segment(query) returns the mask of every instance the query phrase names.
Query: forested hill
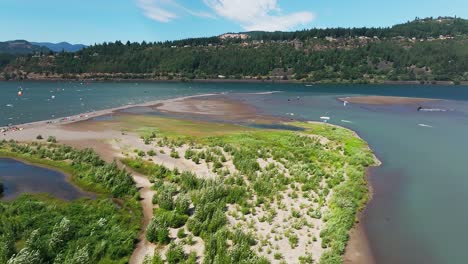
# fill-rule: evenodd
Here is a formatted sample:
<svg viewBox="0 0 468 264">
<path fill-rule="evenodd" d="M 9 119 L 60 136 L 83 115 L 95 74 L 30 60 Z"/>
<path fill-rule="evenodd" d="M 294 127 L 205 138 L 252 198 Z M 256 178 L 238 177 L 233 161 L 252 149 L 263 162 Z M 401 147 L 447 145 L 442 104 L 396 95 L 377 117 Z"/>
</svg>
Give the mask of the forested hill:
<svg viewBox="0 0 468 264">
<path fill-rule="evenodd" d="M 292 32 L 256 32 L 230 33 L 215 37 L 151 43 L 123 43 L 119 41 L 94 45 L 74 53 L 60 52 L 61 53 L 20 56 L 0 64 L 3 79 L 45 78 L 54 79 L 66 78 L 89 79 L 142 79 L 161 80 L 180 79 L 184 80 L 197 79 L 207 79 L 292 80 L 314 82 L 337 82 L 344 83 L 398 81 L 419 81 L 423 82 L 444 81 L 461 82 L 468 81 L 468 20 L 458 18 L 440 17 L 420 19 L 386 28 L 345 28 L 315 29 Z"/>
<path fill-rule="evenodd" d="M 35 45 L 27 41 L 23 40 L 14 40 L 12 41 L 0 42 L 0 54 L 32 54 L 37 52 L 41 52 L 46 53 L 50 50 L 48 48 Z"/>
</svg>

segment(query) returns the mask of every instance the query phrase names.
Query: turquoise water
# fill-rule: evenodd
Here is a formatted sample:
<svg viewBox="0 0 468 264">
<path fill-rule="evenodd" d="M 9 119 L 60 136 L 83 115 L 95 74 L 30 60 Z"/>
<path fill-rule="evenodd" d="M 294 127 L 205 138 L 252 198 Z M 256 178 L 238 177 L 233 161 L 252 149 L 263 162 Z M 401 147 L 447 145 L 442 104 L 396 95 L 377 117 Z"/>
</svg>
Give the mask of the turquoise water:
<svg viewBox="0 0 468 264">
<path fill-rule="evenodd" d="M 91 83 L 29 82 L 21 83 L 0 83 L 0 125 L 23 123 L 91 111 L 133 103 L 204 93 L 239 93 L 230 96 L 252 103 L 262 112 L 306 120 L 318 120 L 321 115 L 331 116 L 331 122 L 356 130 L 371 146 L 383 163 L 381 167 L 371 169 L 370 181 L 375 192 L 373 199 L 365 210 L 362 221 L 365 230 L 378 263 L 466 263 L 468 252 L 465 248 L 468 243 L 468 229 L 464 228 L 468 220 L 468 172 L 466 151 L 468 147 L 468 87 L 458 86 L 396 86 L 374 85 L 317 85 L 309 87 L 292 84 L 221 84 L 163 83 Z M 417 106 L 366 106 L 350 104 L 346 107 L 335 98 L 354 95 L 383 95 L 440 98 L 447 100 L 433 103 L 423 103 L 424 107 L 445 109 L 445 112 L 416 112 Z M 245 93 L 280 91 L 280 93 L 257 95 Z M 25 93 L 21 98 L 16 95 L 20 85 Z"/>
</svg>

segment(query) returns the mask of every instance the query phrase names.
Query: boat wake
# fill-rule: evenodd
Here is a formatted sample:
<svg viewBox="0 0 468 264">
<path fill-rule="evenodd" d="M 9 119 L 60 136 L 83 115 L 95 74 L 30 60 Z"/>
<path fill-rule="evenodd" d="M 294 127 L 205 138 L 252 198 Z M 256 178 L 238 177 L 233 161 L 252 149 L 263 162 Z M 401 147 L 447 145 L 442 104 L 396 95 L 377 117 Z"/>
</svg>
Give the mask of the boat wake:
<svg viewBox="0 0 468 264">
<path fill-rule="evenodd" d="M 444 112 L 448 111 L 446 109 L 432 108 L 421 108 L 423 109 L 419 109 L 418 111 L 431 112 Z"/>
<path fill-rule="evenodd" d="M 424 124 L 418 124 L 418 126 L 422 127 L 433 128 L 433 126 Z"/>
<path fill-rule="evenodd" d="M 253 93 L 249 93 L 247 94 L 256 95 L 265 95 L 277 93 L 281 93 L 283 91 L 269 91 L 265 92 L 261 92 Z"/>
</svg>

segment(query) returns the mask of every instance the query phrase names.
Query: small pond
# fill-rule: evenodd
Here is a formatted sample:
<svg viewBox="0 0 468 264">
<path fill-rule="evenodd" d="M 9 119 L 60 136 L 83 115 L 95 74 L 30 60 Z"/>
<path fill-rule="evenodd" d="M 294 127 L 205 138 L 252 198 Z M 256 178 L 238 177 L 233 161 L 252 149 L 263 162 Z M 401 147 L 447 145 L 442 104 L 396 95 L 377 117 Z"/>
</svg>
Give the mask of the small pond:
<svg viewBox="0 0 468 264">
<path fill-rule="evenodd" d="M 68 176 L 61 172 L 54 170 L 34 165 L 31 165 L 17 160 L 5 158 L 0 158 L 0 182 L 2 182 L 4 186 L 3 196 L 0 198 L 3 200 L 12 200 L 24 193 L 32 193 L 36 194 L 41 193 L 46 193 L 54 197 L 68 201 L 84 197 L 94 198 L 96 196 L 81 190 L 70 182 Z"/>
</svg>

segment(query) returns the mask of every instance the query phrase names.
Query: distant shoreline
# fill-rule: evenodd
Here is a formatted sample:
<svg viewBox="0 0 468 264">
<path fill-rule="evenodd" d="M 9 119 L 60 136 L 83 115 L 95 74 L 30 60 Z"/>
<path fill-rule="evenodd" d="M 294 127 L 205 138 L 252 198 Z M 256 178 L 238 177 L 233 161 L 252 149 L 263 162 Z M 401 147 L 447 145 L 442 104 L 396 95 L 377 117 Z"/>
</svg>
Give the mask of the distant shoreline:
<svg viewBox="0 0 468 264">
<path fill-rule="evenodd" d="M 170 79 L 160 79 L 132 78 L 134 79 L 126 78 L 82 78 L 84 79 L 76 78 L 43 77 L 39 78 L 17 79 L 4 80 L 0 78 L 0 82 L 10 82 L 49 81 L 80 82 L 136 82 L 159 83 L 255 83 L 278 84 L 293 84 L 316 85 L 426 85 L 461 86 L 468 85 L 468 81 L 461 81 L 459 84 L 452 81 L 390 81 L 390 80 L 374 82 L 358 82 L 346 81 L 336 82 L 331 80 L 327 80 L 316 82 L 312 82 L 297 80 L 267 79 L 228 79 L 230 78 L 222 79 L 185 79 L 181 78 L 169 80 Z"/>
</svg>

